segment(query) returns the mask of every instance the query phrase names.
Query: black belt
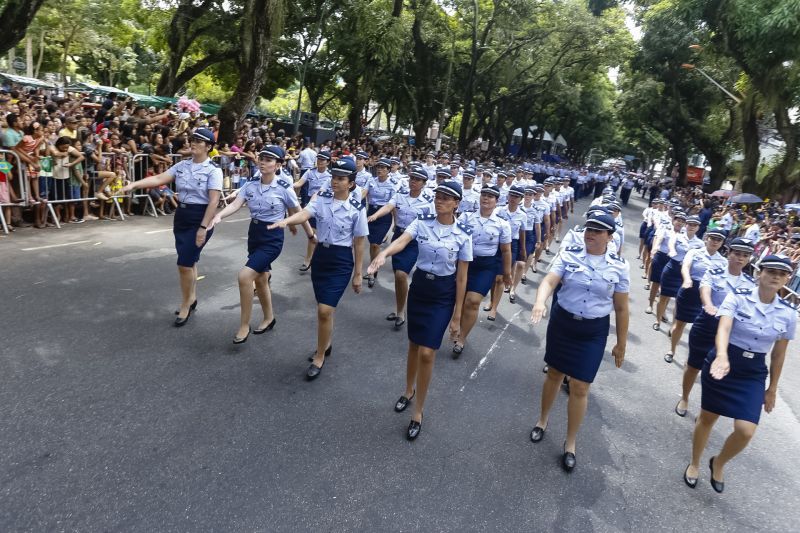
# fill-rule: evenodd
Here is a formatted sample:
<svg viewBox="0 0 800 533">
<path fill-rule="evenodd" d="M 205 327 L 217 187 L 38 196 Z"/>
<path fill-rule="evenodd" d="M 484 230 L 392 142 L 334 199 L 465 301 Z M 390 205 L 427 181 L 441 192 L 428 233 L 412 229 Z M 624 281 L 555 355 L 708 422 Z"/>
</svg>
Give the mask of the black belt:
<svg viewBox="0 0 800 533">
<path fill-rule="evenodd" d="M 253 218 L 252 220 L 251 218 L 251 223 L 257 225 L 270 225 L 274 223 L 274 222 L 261 221 L 261 220 Z"/>
<path fill-rule="evenodd" d="M 349 249 L 353 248 L 351 246 L 335 245 L 330 243 L 324 242 L 317 243 L 325 248 L 344 248 Z"/>
<path fill-rule="evenodd" d="M 447 275 L 441 276 L 443 275 L 436 275 L 426 271 L 419 269 L 417 269 L 417 273 L 418 272 L 422 275 L 424 275 L 426 279 L 431 280 L 451 278 L 456 275 L 455 273 Z"/>
<path fill-rule="evenodd" d="M 209 204 L 195 204 L 179 203 L 178 207 L 181 208 L 187 208 L 189 205 L 194 206 L 206 206 Z"/>
<path fill-rule="evenodd" d="M 566 314 L 571 318 L 578 321 L 590 321 L 599 320 L 607 318 L 607 316 L 594 318 L 588 318 L 573 314 L 564 308 L 560 304 L 556 303 L 555 305 Z"/>
</svg>

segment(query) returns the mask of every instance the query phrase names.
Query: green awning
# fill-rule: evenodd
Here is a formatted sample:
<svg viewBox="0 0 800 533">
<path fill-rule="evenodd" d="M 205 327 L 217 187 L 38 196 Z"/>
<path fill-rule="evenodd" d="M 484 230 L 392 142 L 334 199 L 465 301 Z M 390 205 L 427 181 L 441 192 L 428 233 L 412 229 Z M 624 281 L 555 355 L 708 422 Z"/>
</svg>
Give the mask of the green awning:
<svg viewBox="0 0 800 533">
<path fill-rule="evenodd" d="M 50 89 L 57 89 L 56 85 L 33 78 L 5 73 L 0 73 L 0 78 L 4 79 L 16 84 L 28 87 Z"/>
</svg>

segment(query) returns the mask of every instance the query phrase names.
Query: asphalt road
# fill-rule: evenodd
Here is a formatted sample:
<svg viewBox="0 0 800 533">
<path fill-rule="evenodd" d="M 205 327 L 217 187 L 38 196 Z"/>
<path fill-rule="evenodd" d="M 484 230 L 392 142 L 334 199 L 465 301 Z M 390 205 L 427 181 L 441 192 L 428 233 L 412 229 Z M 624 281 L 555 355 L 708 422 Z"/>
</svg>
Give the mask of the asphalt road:
<svg viewBox="0 0 800 533">
<path fill-rule="evenodd" d="M 406 333 L 393 331 L 383 316 L 393 309 L 393 287 L 387 275 L 359 296 L 348 291 L 337 312 L 332 356 L 317 382 L 302 379 L 315 343 L 315 311 L 310 276 L 298 274 L 305 236 L 289 237 L 272 279 L 277 329 L 237 347 L 230 344 L 239 320 L 236 273 L 246 258 L 246 211 L 240 211 L 219 228 L 201 257 L 198 312 L 184 329 L 170 326 L 178 299 L 170 217 L 136 217 L 125 222 L 94 222 L 47 231 L 24 230 L 0 239 L 0 407 L 0 531 L 691 531 L 800 531 L 800 473 L 794 463 L 800 452 L 800 368 L 796 341 L 791 346 L 775 411 L 764 417 L 752 445 L 727 468 L 723 496 L 712 491 L 706 469 L 695 491 L 685 486 L 681 477 L 689 458 L 693 417 L 699 410 L 699 384 L 695 390 L 686 419 L 675 415 L 685 343 L 671 366 L 662 361 L 668 337 L 652 330 L 635 249 L 642 205 L 635 199 L 625 211 L 627 234 L 626 257 L 632 260 L 631 332 L 625 364 L 616 370 L 609 352 L 592 389 L 587 417 L 579 435 L 576 471 L 566 475 L 558 465 L 565 432 L 566 394 L 560 393 L 544 442 L 534 446 L 528 436 L 538 413 L 545 323 L 532 327 L 527 322 L 537 283 L 522 287 L 515 306 L 504 300 L 496 323 L 481 317 L 460 360 L 452 360 L 447 347 L 439 352 L 420 439 L 411 444 L 403 438 L 410 414 L 396 414 L 391 407 L 404 388 Z M 732 424 L 723 419 L 713 433 L 706 459 L 720 447 Z"/>
</svg>

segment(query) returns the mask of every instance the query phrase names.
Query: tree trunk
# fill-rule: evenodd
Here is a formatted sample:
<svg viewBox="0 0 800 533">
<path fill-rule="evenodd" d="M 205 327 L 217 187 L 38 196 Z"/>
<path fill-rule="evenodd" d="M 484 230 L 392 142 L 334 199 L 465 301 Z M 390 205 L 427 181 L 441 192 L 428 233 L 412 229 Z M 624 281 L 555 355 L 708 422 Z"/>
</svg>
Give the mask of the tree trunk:
<svg viewBox="0 0 800 533">
<path fill-rule="evenodd" d="M 787 106 L 780 103 L 775 106 L 774 113 L 777 129 L 786 145 L 783 160 L 764 178 L 763 189 L 772 196 L 776 195 L 788 198 L 793 187 L 797 183 L 798 155 L 797 136 L 795 128 L 789 117 Z"/>
<path fill-rule="evenodd" d="M 756 178 L 760 159 L 759 134 L 757 120 L 757 106 L 755 92 L 753 90 L 744 100 L 742 104 L 742 131 L 744 151 L 744 160 L 742 164 L 741 175 L 741 190 L 744 191 L 756 187 Z"/>
<path fill-rule="evenodd" d="M 45 0 L 5 0 L 4 5 L 0 14 L 0 55 L 4 55 L 20 41 L 24 38 L 28 27 Z"/>
<path fill-rule="evenodd" d="M 715 152 L 709 153 L 704 152 L 711 166 L 710 177 L 711 182 L 710 187 L 712 191 L 716 191 L 721 187 L 722 183 L 727 177 L 729 168 L 727 162 L 727 157 L 723 154 Z"/>
<path fill-rule="evenodd" d="M 220 126 L 218 142 L 233 142 L 236 132 L 245 120 L 247 113 L 254 104 L 263 83 L 274 40 L 281 34 L 284 17 L 284 7 L 283 0 L 246 0 L 243 11 L 240 33 L 241 39 L 241 47 L 239 51 L 240 67 L 238 83 L 232 95 L 222 106 L 219 112 Z"/>
</svg>

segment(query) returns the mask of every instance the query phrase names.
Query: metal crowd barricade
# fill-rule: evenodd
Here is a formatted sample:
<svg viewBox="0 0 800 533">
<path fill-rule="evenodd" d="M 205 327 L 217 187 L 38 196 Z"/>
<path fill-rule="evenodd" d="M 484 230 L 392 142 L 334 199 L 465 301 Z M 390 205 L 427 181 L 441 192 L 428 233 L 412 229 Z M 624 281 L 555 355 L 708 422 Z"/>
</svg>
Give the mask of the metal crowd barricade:
<svg viewBox="0 0 800 533">
<path fill-rule="evenodd" d="M 19 185 L 19 194 L 22 202 L 18 203 L 9 202 L 0 204 L 0 224 L 5 234 L 9 234 L 8 223 L 11 221 L 6 221 L 3 208 L 7 207 L 23 209 L 30 207 L 33 205 L 28 202 L 29 198 L 28 184 L 27 165 L 23 163 L 20 157 L 15 151 L 6 149 L 0 149 L 0 154 L 4 154 L 7 161 L 10 155 L 16 163 L 15 167 Z M 52 206 L 49 202 L 47 204 L 50 215 L 56 220 L 55 212 Z M 8 180 L 7 184 L 10 196 L 13 191 L 13 182 Z"/>
<path fill-rule="evenodd" d="M 50 213 L 56 226 L 62 228 L 52 206 L 53 205 L 94 201 L 104 201 L 96 196 L 97 192 L 95 189 L 96 183 L 98 179 L 96 170 L 95 172 L 86 172 L 89 188 L 89 192 L 86 197 L 75 198 L 51 200 L 47 201 L 50 208 Z M 110 160 L 113 169 L 117 154 L 104 153 L 100 154 L 101 160 L 100 165 L 106 167 Z M 118 200 L 123 197 L 119 195 L 109 195 L 109 199 L 111 199 L 121 220 L 125 219 L 122 209 Z M 54 179 L 54 188 L 61 184 L 62 190 L 69 185 L 63 182 L 68 182 L 69 178 L 65 179 Z M 106 170 L 102 167 L 101 170 Z"/>
<path fill-rule="evenodd" d="M 149 162 L 149 154 L 142 153 L 138 153 L 129 158 L 128 173 L 128 177 L 131 182 L 138 181 L 147 177 L 146 166 L 141 164 L 143 162 Z M 147 206 L 151 212 L 151 216 L 157 218 L 158 214 L 152 198 L 148 192 L 137 192 L 131 191 L 129 196 L 131 201 L 136 198 L 146 198 L 147 202 Z M 137 162 L 142 169 L 141 176 L 137 176 Z M 146 214 L 147 209 L 146 207 L 145 212 Z"/>
</svg>

